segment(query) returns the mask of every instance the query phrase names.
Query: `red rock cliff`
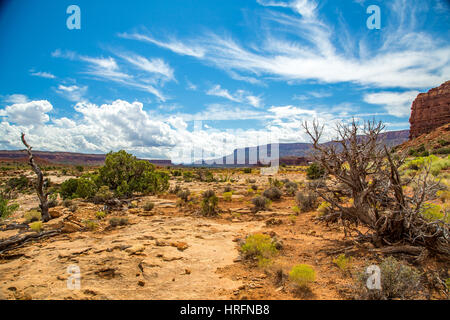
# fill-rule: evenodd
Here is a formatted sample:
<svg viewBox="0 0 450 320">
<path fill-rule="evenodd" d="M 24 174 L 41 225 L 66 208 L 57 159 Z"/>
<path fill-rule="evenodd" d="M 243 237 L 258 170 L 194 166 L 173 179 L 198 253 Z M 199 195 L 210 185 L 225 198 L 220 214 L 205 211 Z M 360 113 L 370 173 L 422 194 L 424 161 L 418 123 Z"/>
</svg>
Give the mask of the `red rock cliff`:
<svg viewBox="0 0 450 320">
<path fill-rule="evenodd" d="M 438 87 L 430 90 L 426 93 L 420 93 L 413 102 L 411 110 L 411 116 L 409 120 L 410 124 L 410 134 L 409 138 L 412 139 L 423 134 L 428 133 L 437 128 L 450 122 L 450 81 L 447 81 Z"/>
</svg>

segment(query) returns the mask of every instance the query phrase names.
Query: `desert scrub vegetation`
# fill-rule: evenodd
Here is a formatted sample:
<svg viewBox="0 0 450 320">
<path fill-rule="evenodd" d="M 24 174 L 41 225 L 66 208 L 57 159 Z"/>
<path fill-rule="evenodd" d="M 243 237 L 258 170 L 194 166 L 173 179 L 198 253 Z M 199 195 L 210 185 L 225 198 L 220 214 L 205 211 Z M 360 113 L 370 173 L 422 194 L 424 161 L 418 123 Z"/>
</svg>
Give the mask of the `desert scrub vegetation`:
<svg viewBox="0 0 450 320">
<path fill-rule="evenodd" d="M 393 257 L 386 257 L 379 266 L 381 279 L 381 289 L 368 289 L 367 282 L 370 275 L 366 272 L 367 268 L 356 275 L 356 291 L 358 299 L 378 300 L 399 299 L 420 299 L 421 295 L 420 290 L 422 289 L 421 282 L 421 274 L 413 268 L 397 260 Z"/>
<path fill-rule="evenodd" d="M 122 149 L 121 151 L 108 153 L 105 160 L 105 164 L 99 168 L 98 173 L 87 173 L 78 178 L 69 179 L 62 183 L 60 189 L 60 193 L 63 199 L 69 199 L 80 198 L 91 199 L 95 198 L 99 200 L 110 196 L 107 192 L 109 189 L 116 197 L 127 197 L 136 192 L 144 194 L 154 194 L 163 192 L 169 188 L 169 176 L 167 172 L 156 170 L 154 165 L 147 161 L 138 159 Z"/>
<path fill-rule="evenodd" d="M 307 212 L 313 210 L 317 208 L 317 196 L 315 192 L 308 190 L 304 190 L 306 191 L 300 191 L 296 193 L 295 198 L 296 203 L 298 208 L 301 212 Z"/>
<path fill-rule="evenodd" d="M 24 218 L 27 223 L 28 223 L 41 220 L 41 212 L 40 212 L 37 210 L 31 210 L 24 213 Z"/>
<path fill-rule="evenodd" d="M 257 213 L 257 212 L 266 210 L 268 207 L 270 203 L 270 200 L 263 196 L 258 196 L 254 198 L 250 201 L 252 202 L 253 206 L 251 210 L 253 213 Z"/>
<path fill-rule="evenodd" d="M 223 200 L 229 202 L 233 201 L 232 200 L 232 196 L 233 192 L 231 191 L 227 192 L 224 192 L 223 195 Z"/>
<path fill-rule="evenodd" d="M 259 266 L 265 266 L 270 263 L 270 259 L 278 253 L 278 250 L 275 241 L 268 235 L 257 233 L 258 234 L 249 235 L 241 246 L 241 251 L 245 259 L 257 260 Z"/>
<path fill-rule="evenodd" d="M 120 226 L 127 225 L 129 222 L 127 218 L 119 217 L 113 217 L 109 219 L 109 224 L 111 227 L 115 227 Z"/>
<path fill-rule="evenodd" d="M 306 172 L 307 178 L 311 180 L 316 180 L 324 177 L 325 175 L 325 171 L 323 167 L 316 163 L 312 163 L 307 169 Z"/>
<path fill-rule="evenodd" d="M 183 203 L 187 203 L 189 201 L 190 191 L 189 189 L 183 189 L 185 190 L 180 190 L 177 194 L 178 198 L 179 197 Z"/>
<path fill-rule="evenodd" d="M 214 191 L 212 190 L 206 190 L 202 195 L 202 208 L 201 210 L 203 215 L 208 216 L 213 216 L 217 214 L 218 197 L 216 196 Z"/>
<path fill-rule="evenodd" d="M 440 206 L 436 204 L 430 203 L 424 203 L 424 204 L 420 213 L 425 219 L 431 222 L 438 221 L 442 221 L 448 224 L 450 223 L 450 217 L 447 212 L 444 212 L 444 209 Z"/>
<path fill-rule="evenodd" d="M 4 196 L 0 194 L 0 220 L 8 218 L 11 214 L 19 208 L 19 205 L 17 204 L 9 204 L 9 200 L 3 197 Z"/>
<path fill-rule="evenodd" d="M 351 258 L 346 256 L 345 254 L 340 254 L 337 258 L 333 259 L 333 262 L 341 271 L 345 271 L 344 272 L 348 270 Z"/>
<path fill-rule="evenodd" d="M 149 211 L 153 210 L 153 209 L 155 205 L 155 203 L 150 201 L 149 201 L 145 203 L 143 207 L 144 211 Z"/>
<path fill-rule="evenodd" d="M 263 192 L 263 196 L 273 201 L 278 200 L 280 200 L 282 196 L 282 192 L 279 188 L 274 186 L 268 189 L 267 189 Z"/>
<path fill-rule="evenodd" d="M 309 265 L 305 264 L 300 264 L 295 266 L 290 270 L 289 275 L 289 279 L 296 287 L 296 289 L 300 290 L 304 290 L 309 288 L 310 284 L 314 282 L 315 280 L 315 271 L 313 267 Z"/>
<path fill-rule="evenodd" d="M 324 128 L 314 121 L 311 129 L 306 122 L 303 126 L 313 142 L 313 157 L 331 178 L 324 184 L 315 189 L 322 199 L 331 204 L 331 211 L 318 219 L 328 222 L 342 220 L 345 234 L 352 225 L 362 224 L 370 230 L 366 235 L 359 235 L 358 241 L 369 241 L 380 247 L 387 244 L 397 244 L 397 251 L 417 255 L 425 249 L 429 252 L 446 258 L 450 257 L 449 234 L 449 224 L 444 222 L 429 221 L 420 214 L 428 200 L 434 199 L 441 185 L 430 173 L 431 165 L 426 165 L 424 169 L 412 178 L 403 179 L 398 170 L 405 162 L 406 155 L 392 154 L 382 142 L 380 135 L 384 129 L 382 122 L 366 121 L 363 126 L 354 120 L 349 124 L 339 123 L 336 132 L 339 138 L 334 145 L 323 145 L 319 143 Z M 413 191 L 406 193 L 404 186 L 411 186 Z M 342 202 L 343 197 L 353 201 Z"/>
<path fill-rule="evenodd" d="M 285 193 L 290 196 L 294 196 L 297 190 L 298 190 L 298 186 L 297 183 L 290 181 L 286 181 L 288 182 L 284 183 Z"/>
<path fill-rule="evenodd" d="M 38 233 L 40 233 L 42 229 L 43 225 L 42 221 L 36 221 L 29 224 L 30 229 Z"/>
<path fill-rule="evenodd" d="M 99 219 L 100 220 L 105 218 L 106 216 L 106 212 L 104 211 L 97 211 L 95 215 L 97 219 Z"/>
</svg>

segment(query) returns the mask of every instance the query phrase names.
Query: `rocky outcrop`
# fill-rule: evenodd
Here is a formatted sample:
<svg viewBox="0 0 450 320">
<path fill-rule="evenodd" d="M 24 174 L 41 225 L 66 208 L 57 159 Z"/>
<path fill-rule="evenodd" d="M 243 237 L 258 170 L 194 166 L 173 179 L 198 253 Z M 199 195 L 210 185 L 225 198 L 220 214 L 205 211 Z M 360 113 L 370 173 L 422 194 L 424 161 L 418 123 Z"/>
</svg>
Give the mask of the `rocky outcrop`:
<svg viewBox="0 0 450 320">
<path fill-rule="evenodd" d="M 440 86 L 432 89 L 425 93 L 420 93 L 413 102 L 411 110 L 411 116 L 409 120 L 410 124 L 410 134 L 409 138 L 412 139 L 424 134 L 430 133 L 433 130 L 450 122 L 450 81 L 447 81 Z"/>
</svg>

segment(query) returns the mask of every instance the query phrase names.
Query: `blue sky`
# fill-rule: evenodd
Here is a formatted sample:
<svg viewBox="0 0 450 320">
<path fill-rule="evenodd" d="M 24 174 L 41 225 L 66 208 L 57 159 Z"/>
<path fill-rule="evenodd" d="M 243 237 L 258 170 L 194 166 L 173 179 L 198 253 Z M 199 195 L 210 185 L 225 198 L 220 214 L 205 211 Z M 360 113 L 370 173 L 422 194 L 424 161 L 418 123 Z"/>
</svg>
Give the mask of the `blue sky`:
<svg viewBox="0 0 450 320">
<path fill-rule="evenodd" d="M 212 157 L 230 152 L 233 148 L 270 142 L 308 142 L 301 126 L 302 121 L 316 119 L 327 125 L 324 136 L 331 137 L 332 123 L 352 118 L 384 120 L 387 130 L 408 129 L 410 106 L 416 95 L 450 79 L 450 6 L 447 0 L 394 0 L 390 1 L 364 0 L 323 1 L 315 0 L 268 0 L 218 1 L 214 0 L 116 1 L 3 1 L 0 8 L 0 149 L 21 149 L 20 132 L 25 132 L 35 149 L 100 153 L 122 149 L 146 158 L 171 158 L 175 161 L 189 161 L 192 148 L 203 148 Z M 81 30 L 69 30 L 66 25 L 68 5 L 76 4 L 81 10 Z M 381 29 L 368 29 L 366 8 L 378 4 L 381 14 Z"/>
</svg>

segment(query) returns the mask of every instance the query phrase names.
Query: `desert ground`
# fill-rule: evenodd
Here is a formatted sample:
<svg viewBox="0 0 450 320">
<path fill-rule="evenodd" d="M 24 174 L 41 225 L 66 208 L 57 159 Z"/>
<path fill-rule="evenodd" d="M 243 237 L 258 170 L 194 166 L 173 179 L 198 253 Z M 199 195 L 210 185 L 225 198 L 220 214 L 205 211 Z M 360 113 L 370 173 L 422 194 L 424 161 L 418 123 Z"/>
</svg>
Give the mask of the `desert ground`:
<svg viewBox="0 0 450 320">
<path fill-rule="evenodd" d="M 340 223 L 327 223 L 316 220 L 321 213 L 316 209 L 301 213 L 296 206 L 295 195 L 283 192 L 280 200 L 273 201 L 263 210 L 256 212 L 252 210 L 252 198 L 261 193 L 275 180 L 296 183 L 300 190 L 307 188 L 308 182 L 304 167 L 284 166 L 274 177 L 261 175 L 258 168 L 249 169 L 210 169 L 216 182 L 187 181 L 181 176 L 170 176 L 170 190 L 156 195 L 136 195 L 130 198 L 118 200 L 111 206 L 82 199 L 63 201 L 59 195 L 50 211 L 53 219 L 44 223 L 38 232 L 30 229 L 24 216 L 40 203 L 32 189 L 18 195 L 14 201 L 20 207 L 0 225 L 0 241 L 34 234 L 35 238 L 0 251 L 0 299 L 332 299 L 357 299 L 356 278 L 369 265 L 378 264 L 386 255 L 370 243 L 359 244 L 356 240 L 357 232 L 346 233 Z M 276 245 L 277 251 L 263 264 L 243 256 L 241 248 L 247 236 L 253 234 L 268 235 Z M 419 270 L 424 278 L 434 274 L 444 275 L 449 271 L 446 263 L 434 258 L 419 261 L 416 257 L 401 253 L 396 255 L 397 259 Z M 315 279 L 309 283 L 307 290 L 298 290 L 289 280 L 289 271 L 297 264 L 307 264 L 315 270 Z M 202 215 L 199 211 L 198 201 L 205 190 L 213 190 L 218 197 L 217 214 L 211 217 Z M 438 285 L 422 287 L 417 299 L 446 299 L 448 291 Z M 55 168 L 46 174 L 55 187 L 67 180 L 81 174 L 69 168 L 62 175 L 61 168 Z M 32 180 L 35 174 L 24 165 L 15 169 L 1 171 L 3 183 L 14 176 L 26 175 Z M 79 288 L 70 287 L 70 266 L 76 266 L 80 270 Z M 184 204 L 174 192 L 175 188 L 190 190 L 190 201 Z M 111 218 L 125 218 L 123 225 L 111 225 Z M 336 259 L 345 255 L 346 265 L 339 265 Z M 150 210 L 145 205 L 150 202 L 154 205 Z M 107 214 L 103 218 L 97 214 L 103 211 Z M 358 227 L 358 231 L 365 232 L 364 227 Z M 53 230 L 61 231 L 56 234 L 48 233 Z M 194 169 L 175 169 L 181 172 Z"/>
</svg>

